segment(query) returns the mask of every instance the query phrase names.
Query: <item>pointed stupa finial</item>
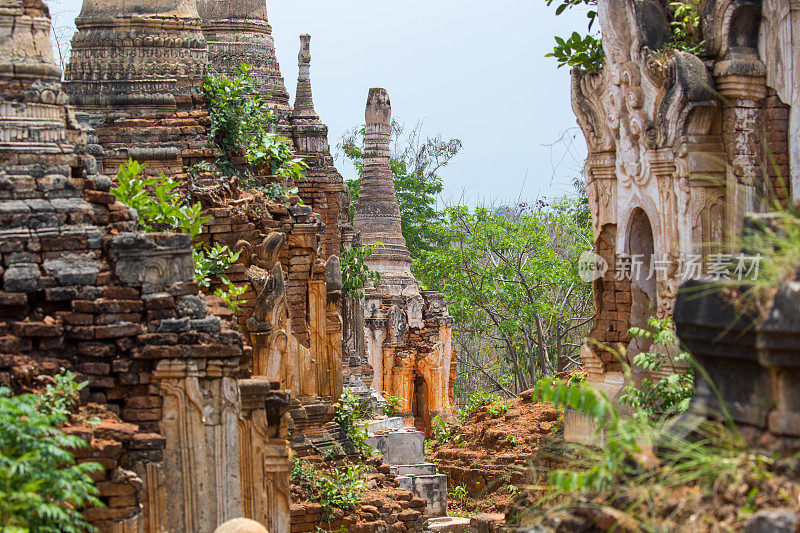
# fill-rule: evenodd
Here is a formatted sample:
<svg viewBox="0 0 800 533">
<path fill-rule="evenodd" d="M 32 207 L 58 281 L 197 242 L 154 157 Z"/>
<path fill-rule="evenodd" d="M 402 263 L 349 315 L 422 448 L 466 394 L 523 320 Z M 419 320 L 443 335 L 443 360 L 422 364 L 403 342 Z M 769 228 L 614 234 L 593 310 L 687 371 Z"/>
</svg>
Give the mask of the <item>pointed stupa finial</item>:
<svg viewBox="0 0 800 533">
<path fill-rule="evenodd" d="M 299 70 L 295 103 L 293 114 L 294 118 L 313 119 L 319 119 L 314 107 L 312 90 L 311 86 L 310 71 L 311 56 L 310 45 L 311 36 L 307 34 L 300 35 L 301 46 L 298 58 L 298 66 Z"/>
<path fill-rule="evenodd" d="M 372 268 L 380 271 L 383 276 L 392 277 L 412 278 L 410 270 L 411 258 L 402 231 L 399 205 L 394 186 L 390 160 L 391 122 L 391 103 L 387 90 L 373 87 L 369 92 L 365 115 L 365 137 L 362 181 L 354 221 L 355 228 L 361 232 L 363 245 L 377 245 L 372 254 L 365 262 Z"/>
</svg>

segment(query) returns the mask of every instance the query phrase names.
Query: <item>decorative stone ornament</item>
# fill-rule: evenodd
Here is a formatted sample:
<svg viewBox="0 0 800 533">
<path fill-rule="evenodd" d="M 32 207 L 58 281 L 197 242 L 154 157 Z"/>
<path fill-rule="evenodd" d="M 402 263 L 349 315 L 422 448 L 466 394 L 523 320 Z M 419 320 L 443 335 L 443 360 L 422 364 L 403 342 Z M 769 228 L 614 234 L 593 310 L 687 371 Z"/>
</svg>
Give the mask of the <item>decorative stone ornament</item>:
<svg viewBox="0 0 800 533">
<path fill-rule="evenodd" d="M 628 337 L 631 326 L 644 327 L 649 316 L 671 317 L 680 284 L 688 278 L 706 275 L 713 254 L 732 252 L 746 211 L 759 210 L 765 201 L 785 201 L 790 192 L 780 176 L 788 176 L 789 110 L 765 84 L 776 71 L 764 65 L 758 50 L 762 14 L 772 9 L 747 0 L 703 2 L 701 26 L 707 54 L 703 59 L 686 52 L 663 50 L 670 37 L 668 13 L 657 0 L 598 0 L 598 19 L 602 29 L 605 61 L 601 71 L 591 74 L 575 68 L 572 73 L 572 106 L 589 148 L 585 176 L 594 232 L 594 250 L 610 268 L 594 284 L 597 319 L 589 337 L 615 350 L 598 349 L 596 344 L 585 346 L 581 353 L 591 382 L 597 385 L 617 382 L 623 367 L 613 354 L 625 348 L 628 361 L 646 347 Z M 763 407 L 757 402 L 744 409 L 748 420 L 763 424 Z M 632 257 L 639 257 L 646 275 L 635 275 L 628 267 Z"/>
</svg>

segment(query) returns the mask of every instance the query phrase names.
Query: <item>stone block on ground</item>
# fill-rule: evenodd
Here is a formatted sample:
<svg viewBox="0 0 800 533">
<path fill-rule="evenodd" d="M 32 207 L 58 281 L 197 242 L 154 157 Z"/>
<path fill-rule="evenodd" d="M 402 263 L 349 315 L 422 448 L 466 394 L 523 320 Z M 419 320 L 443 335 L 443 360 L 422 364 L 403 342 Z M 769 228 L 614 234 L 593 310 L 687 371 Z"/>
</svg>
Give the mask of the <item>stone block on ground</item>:
<svg viewBox="0 0 800 533">
<path fill-rule="evenodd" d="M 437 466 L 432 463 L 421 463 L 423 464 L 401 465 L 396 465 L 391 467 L 391 472 L 398 476 L 414 476 L 433 475 L 437 474 Z"/>
<path fill-rule="evenodd" d="M 425 515 L 429 517 L 444 517 L 447 513 L 447 476 L 444 474 L 437 474 L 433 475 L 407 476 L 398 477 L 397 480 L 401 488 L 411 491 L 414 495 L 426 501 Z"/>
<path fill-rule="evenodd" d="M 499 530 L 505 523 L 505 515 L 498 513 L 493 513 L 489 514 L 481 514 L 471 518 L 469 533 L 493 533 Z"/>
<path fill-rule="evenodd" d="M 424 453 L 424 433 L 415 430 L 405 429 L 404 430 L 371 437 L 366 441 L 378 453 L 382 455 L 385 463 L 391 465 L 399 465 L 420 464 L 425 462 Z"/>
<path fill-rule="evenodd" d="M 368 435 L 373 436 L 378 433 L 386 431 L 399 430 L 403 428 L 403 417 L 388 417 L 388 418 L 372 420 L 366 423 Z"/>
</svg>

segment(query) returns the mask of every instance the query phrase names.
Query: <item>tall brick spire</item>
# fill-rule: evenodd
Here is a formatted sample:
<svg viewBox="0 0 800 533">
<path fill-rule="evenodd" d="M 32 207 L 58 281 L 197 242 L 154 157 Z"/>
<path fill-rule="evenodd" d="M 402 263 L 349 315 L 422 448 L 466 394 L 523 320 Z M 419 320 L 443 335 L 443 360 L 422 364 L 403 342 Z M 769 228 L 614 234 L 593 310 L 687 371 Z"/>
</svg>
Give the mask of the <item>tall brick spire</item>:
<svg viewBox="0 0 800 533">
<path fill-rule="evenodd" d="M 253 76 L 263 91 L 266 100 L 273 112 L 280 115 L 290 112 L 289 98 L 277 59 L 271 25 L 269 24 L 265 0 L 198 0 L 198 8 L 209 49 L 209 60 L 211 69 L 230 76 L 243 63 L 251 65 L 254 71 Z"/>
<path fill-rule="evenodd" d="M 355 216 L 355 228 L 362 233 L 362 244 L 367 245 L 381 243 L 373 252 L 367 262 L 370 267 L 381 272 L 383 276 L 411 277 L 410 269 L 411 259 L 401 228 L 401 217 L 390 166 L 391 104 L 388 93 L 385 89 L 373 88 L 369 93 L 365 116 L 366 121 L 363 176 Z"/>
<path fill-rule="evenodd" d="M 295 102 L 293 116 L 297 118 L 314 119 L 319 119 L 314 107 L 310 73 L 311 54 L 310 47 L 311 36 L 307 34 L 300 35 L 301 46 L 298 58 L 298 69 L 299 69 Z"/>
</svg>

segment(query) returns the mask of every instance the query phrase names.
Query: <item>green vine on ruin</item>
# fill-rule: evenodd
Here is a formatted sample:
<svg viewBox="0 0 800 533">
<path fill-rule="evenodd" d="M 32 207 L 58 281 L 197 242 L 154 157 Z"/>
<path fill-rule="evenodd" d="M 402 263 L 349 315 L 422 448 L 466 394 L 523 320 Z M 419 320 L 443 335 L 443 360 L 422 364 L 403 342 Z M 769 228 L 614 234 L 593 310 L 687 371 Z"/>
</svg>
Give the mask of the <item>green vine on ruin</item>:
<svg viewBox="0 0 800 533">
<path fill-rule="evenodd" d="M 209 287 L 212 276 L 218 276 L 233 291 L 233 285 L 224 274 L 239 258 L 241 252 L 234 252 L 226 246 L 218 244 L 212 247 L 205 246 L 196 239 L 201 233 L 203 226 L 210 220 L 211 216 L 203 216 L 201 203 L 187 204 L 182 195 L 176 191 L 180 184 L 162 174 L 158 177 L 150 177 L 143 175 L 145 166 L 132 159 L 125 164 L 121 165 L 117 177 L 117 185 L 110 192 L 122 203 L 136 211 L 142 229 L 146 232 L 160 232 L 167 231 L 189 235 L 193 242 L 194 279 L 202 287 Z"/>
<path fill-rule="evenodd" d="M 208 103 L 210 118 L 209 134 L 217 155 L 217 161 L 193 168 L 195 172 L 202 171 L 211 172 L 222 180 L 236 178 L 242 185 L 261 190 L 272 200 L 285 202 L 289 195 L 297 194 L 297 189 L 289 186 L 305 179 L 306 163 L 294 156 L 288 141 L 273 130 L 273 117 L 252 76 L 252 67 L 243 63 L 234 77 L 229 77 L 223 74 L 211 74 L 205 80 L 202 91 Z M 280 183 L 261 184 L 254 176 L 259 173 L 279 177 Z M 237 165 L 236 161 L 243 157 L 249 166 Z"/>
</svg>

